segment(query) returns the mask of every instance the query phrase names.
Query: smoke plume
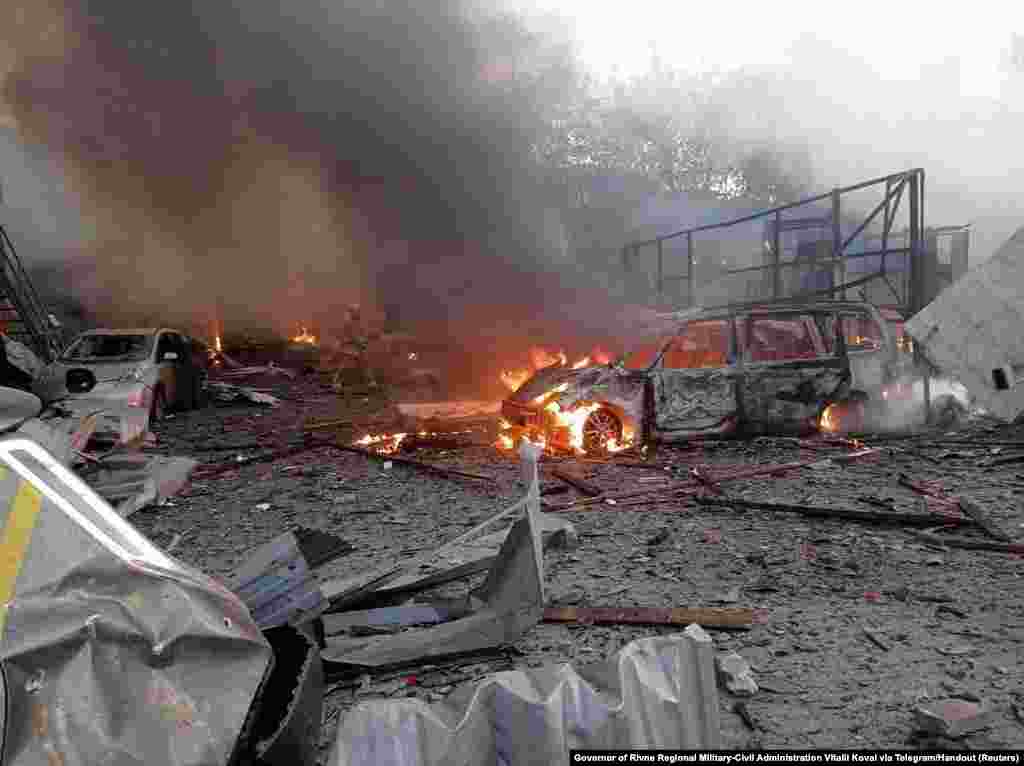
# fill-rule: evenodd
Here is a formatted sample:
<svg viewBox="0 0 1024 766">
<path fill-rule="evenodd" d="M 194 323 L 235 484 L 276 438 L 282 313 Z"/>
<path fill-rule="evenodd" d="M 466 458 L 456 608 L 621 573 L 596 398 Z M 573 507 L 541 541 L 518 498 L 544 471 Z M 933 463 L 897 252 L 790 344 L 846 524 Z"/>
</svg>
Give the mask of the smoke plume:
<svg viewBox="0 0 1024 766">
<path fill-rule="evenodd" d="M 567 307 L 585 300 L 586 278 L 554 260 L 551 233 L 544 228 L 544 191 L 529 168 L 529 149 L 544 99 L 556 97 L 564 65 L 539 59 L 536 37 L 513 19 L 443 0 L 390 0 L 381 7 L 353 1 L 299 0 L 285 4 L 224 2 L 122 3 L 111 0 L 53 0 L 21 12 L 8 34 L 12 53 L 0 66 L 7 73 L 4 97 L 24 141 L 43 145 L 62 160 L 64 176 L 81 206 L 85 232 L 77 289 L 104 322 L 157 321 L 192 326 L 216 317 L 228 324 L 290 331 L 298 321 L 330 330 L 349 302 L 472 346 L 487 345 L 476 338 L 538 318 L 568 319 Z"/>
</svg>

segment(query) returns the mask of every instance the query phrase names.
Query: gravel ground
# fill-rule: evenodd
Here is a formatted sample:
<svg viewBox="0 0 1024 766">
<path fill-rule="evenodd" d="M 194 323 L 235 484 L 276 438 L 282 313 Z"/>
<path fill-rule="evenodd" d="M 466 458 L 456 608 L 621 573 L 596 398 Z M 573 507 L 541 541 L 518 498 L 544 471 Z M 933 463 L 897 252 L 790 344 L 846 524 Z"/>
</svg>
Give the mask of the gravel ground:
<svg viewBox="0 0 1024 766">
<path fill-rule="evenodd" d="M 913 710 L 921 702 L 949 697 L 980 699 L 998 712 L 992 729 L 945 746 L 1023 748 L 1024 726 L 1013 710 L 1024 702 L 1022 556 L 1004 553 L 947 549 L 919 541 L 902 528 L 707 505 L 685 498 L 622 507 L 603 504 L 565 514 L 580 534 L 576 548 L 551 550 L 544 557 L 551 604 L 607 606 L 745 606 L 760 609 L 761 622 L 748 631 L 712 632 L 719 650 L 738 650 L 752 665 L 762 690 L 746 701 L 753 730 L 733 710 L 736 699 L 722 691 L 724 746 L 743 748 L 890 748 L 916 745 Z M 169 504 L 140 511 L 130 519 L 142 532 L 183 560 L 222 578 L 253 549 L 296 524 L 321 528 L 348 539 L 357 551 L 320 568 L 322 578 L 344 576 L 432 549 L 520 498 L 518 463 L 485 446 L 445 451 L 423 449 L 418 458 L 494 477 L 494 482 L 442 478 L 415 469 L 325 449 L 241 467 L 193 484 Z M 979 425 L 914 441 L 914 451 L 902 451 L 903 442 L 866 439 L 868 445 L 887 448 L 877 457 L 722 485 L 730 497 L 878 511 L 862 498 L 890 499 L 893 510 L 927 513 L 921 498 L 899 483 L 900 473 L 973 496 L 1016 539 L 1024 533 L 1024 464 L 984 467 L 991 459 L 1020 453 L 1012 447 L 938 445 L 939 439 L 1024 440 L 1024 428 Z M 357 425 L 337 432 L 347 439 L 390 423 L 392 410 L 379 398 L 340 399 L 312 377 L 292 380 L 277 377 L 246 382 L 286 397 L 280 407 L 220 406 L 177 415 L 156 427 L 160 453 L 191 456 L 213 465 L 299 443 L 307 419 L 343 418 Z M 366 694 L 442 698 L 454 684 L 513 666 L 599 660 L 636 638 L 680 628 L 539 625 L 515 645 L 491 658 L 328 685 L 321 745 L 325 755 L 339 716 Z M 723 468 L 811 460 L 849 452 L 845 445 L 803 448 L 795 440 L 763 439 L 709 445 L 698 450 L 661 448 L 655 459 L 669 471 L 572 461 L 589 480 L 610 492 L 650 490 L 663 478 L 686 480 L 693 465 Z M 468 586 L 462 582 L 423 595 L 460 595 Z M 888 648 L 883 649 L 867 637 L 866 628 Z M 574 490 L 551 501 L 576 498 Z"/>
</svg>

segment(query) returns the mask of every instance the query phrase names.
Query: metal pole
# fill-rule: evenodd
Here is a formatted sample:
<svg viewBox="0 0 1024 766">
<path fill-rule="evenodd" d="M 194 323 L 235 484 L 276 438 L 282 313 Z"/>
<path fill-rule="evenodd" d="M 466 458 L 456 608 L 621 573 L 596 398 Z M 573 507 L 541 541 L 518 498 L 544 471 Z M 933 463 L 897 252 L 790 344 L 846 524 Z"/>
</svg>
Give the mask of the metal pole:
<svg viewBox="0 0 1024 766">
<path fill-rule="evenodd" d="M 688 307 L 694 306 L 694 259 L 692 233 L 688 231 L 687 236 L 687 253 L 688 267 L 687 272 L 688 294 Z"/>
<path fill-rule="evenodd" d="M 664 289 L 663 246 L 663 240 L 659 239 L 657 242 L 657 285 L 658 303 L 660 309 L 664 306 Z"/>
<path fill-rule="evenodd" d="M 773 269 L 772 280 L 772 299 L 777 301 L 780 296 L 781 278 L 780 270 L 781 254 L 781 212 L 776 212 L 774 221 L 773 232 L 773 258 L 772 265 Z"/>
<path fill-rule="evenodd" d="M 919 192 L 918 214 L 920 218 L 918 229 L 920 238 L 926 230 L 925 223 L 924 203 L 925 195 L 925 175 L 924 170 L 917 170 L 917 174 L 919 179 L 918 194 Z M 926 373 L 923 384 L 923 389 L 925 409 L 925 424 L 932 424 L 932 406 L 930 394 L 930 382 L 931 368 L 926 363 Z M 920 295 L 921 304 L 917 310 L 923 309 L 925 296 L 922 291 Z M 922 283 L 921 287 L 924 287 L 923 283 L 924 269 L 921 269 Z M 923 251 L 920 255 L 923 263 Z"/>
<path fill-rule="evenodd" d="M 832 273 L 835 274 L 835 267 L 839 266 L 840 272 L 840 284 L 845 283 L 845 262 L 842 260 L 843 256 L 840 201 L 840 193 L 838 189 L 834 189 L 832 193 L 832 230 L 833 246 L 832 244 L 833 266 Z M 846 296 L 845 288 L 843 288 L 841 297 L 845 300 Z"/>
</svg>

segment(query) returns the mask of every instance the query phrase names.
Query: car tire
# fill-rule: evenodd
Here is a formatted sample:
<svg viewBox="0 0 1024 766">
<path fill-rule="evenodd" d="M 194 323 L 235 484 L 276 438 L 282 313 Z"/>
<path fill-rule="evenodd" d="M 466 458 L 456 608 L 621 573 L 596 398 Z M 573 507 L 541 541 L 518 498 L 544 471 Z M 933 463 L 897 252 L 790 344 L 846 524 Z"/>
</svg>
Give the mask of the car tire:
<svg viewBox="0 0 1024 766">
<path fill-rule="evenodd" d="M 622 422 L 614 412 L 607 408 L 602 407 L 589 415 L 583 426 L 583 447 L 586 452 L 599 452 L 604 451 L 608 439 L 613 438 L 617 441 L 621 441 L 623 432 Z"/>
<path fill-rule="evenodd" d="M 158 386 L 155 390 L 153 396 L 150 413 L 150 422 L 158 422 L 163 420 L 167 412 L 167 403 L 165 394 L 162 386 Z"/>
</svg>

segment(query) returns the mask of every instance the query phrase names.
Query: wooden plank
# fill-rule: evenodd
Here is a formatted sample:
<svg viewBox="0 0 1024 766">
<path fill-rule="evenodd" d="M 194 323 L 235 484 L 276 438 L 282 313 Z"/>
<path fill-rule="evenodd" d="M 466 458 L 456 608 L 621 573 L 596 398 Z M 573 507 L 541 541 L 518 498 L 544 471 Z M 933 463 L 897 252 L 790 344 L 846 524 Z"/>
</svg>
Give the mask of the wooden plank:
<svg viewBox="0 0 1024 766">
<path fill-rule="evenodd" d="M 349 445 L 343 445 L 331 442 L 325 442 L 323 446 L 329 446 L 337 450 L 355 453 L 371 458 L 408 466 L 435 473 L 442 476 L 467 478 L 493 482 L 493 477 L 476 474 L 446 467 L 409 458 L 401 457 L 391 454 L 385 454 Z"/>
<path fill-rule="evenodd" d="M 749 629 L 753 623 L 754 610 L 747 608 L 675 608 L 653 607 L 566 607 L 545 607 L 543 618 L 545 622 L 596 624 L 672 625 L 683 626 L 695 623 L 704 627 L 742 629 Z"/>
<path fill-rule="evenodd" d="M 700 504 L 730 506 L 797 514 L 814 517 L 856 521 L 870 523 L 930 527 L 935 525 L 936 520 L 934 516 L 917 513 L 886 512 L 882 513 L 857 509 L 822 507 L 744 500 L 732 498 L 707 498 L 696 498 Z M 972 521 L 965 519 L 950 519 L 950 523 L 963 524 L 972 524 Z"/>
<path fill-rule="evenodd" d="M 1008 543 L 974 539 L 957 536 L 941 535 L 924 532 L 912 531 L 908 533 L 916 538 L 936 545 L 960 548 L 970 550 L 978 550 L 1024 554 L 1024 543 Z"/>
<path fill-rule="evenodd" d="M 590 497 L 596 497 L 604 493 L 603 489 L 593 484 L 576 472 L 564 466 L 559 466 L 549 470 L 550 474 L 572 486 L 584 494 Z"/>
<path fill-rule="evenodd" d="M 960 509 L 963 513 L 971 518 L 992 538 L 1004 542 L 1011 542 L 1013 538 L 996 524 L 992 520 L 987 513 L 977 502 L 965 497 L 957 498 Z"/>
</svg>

